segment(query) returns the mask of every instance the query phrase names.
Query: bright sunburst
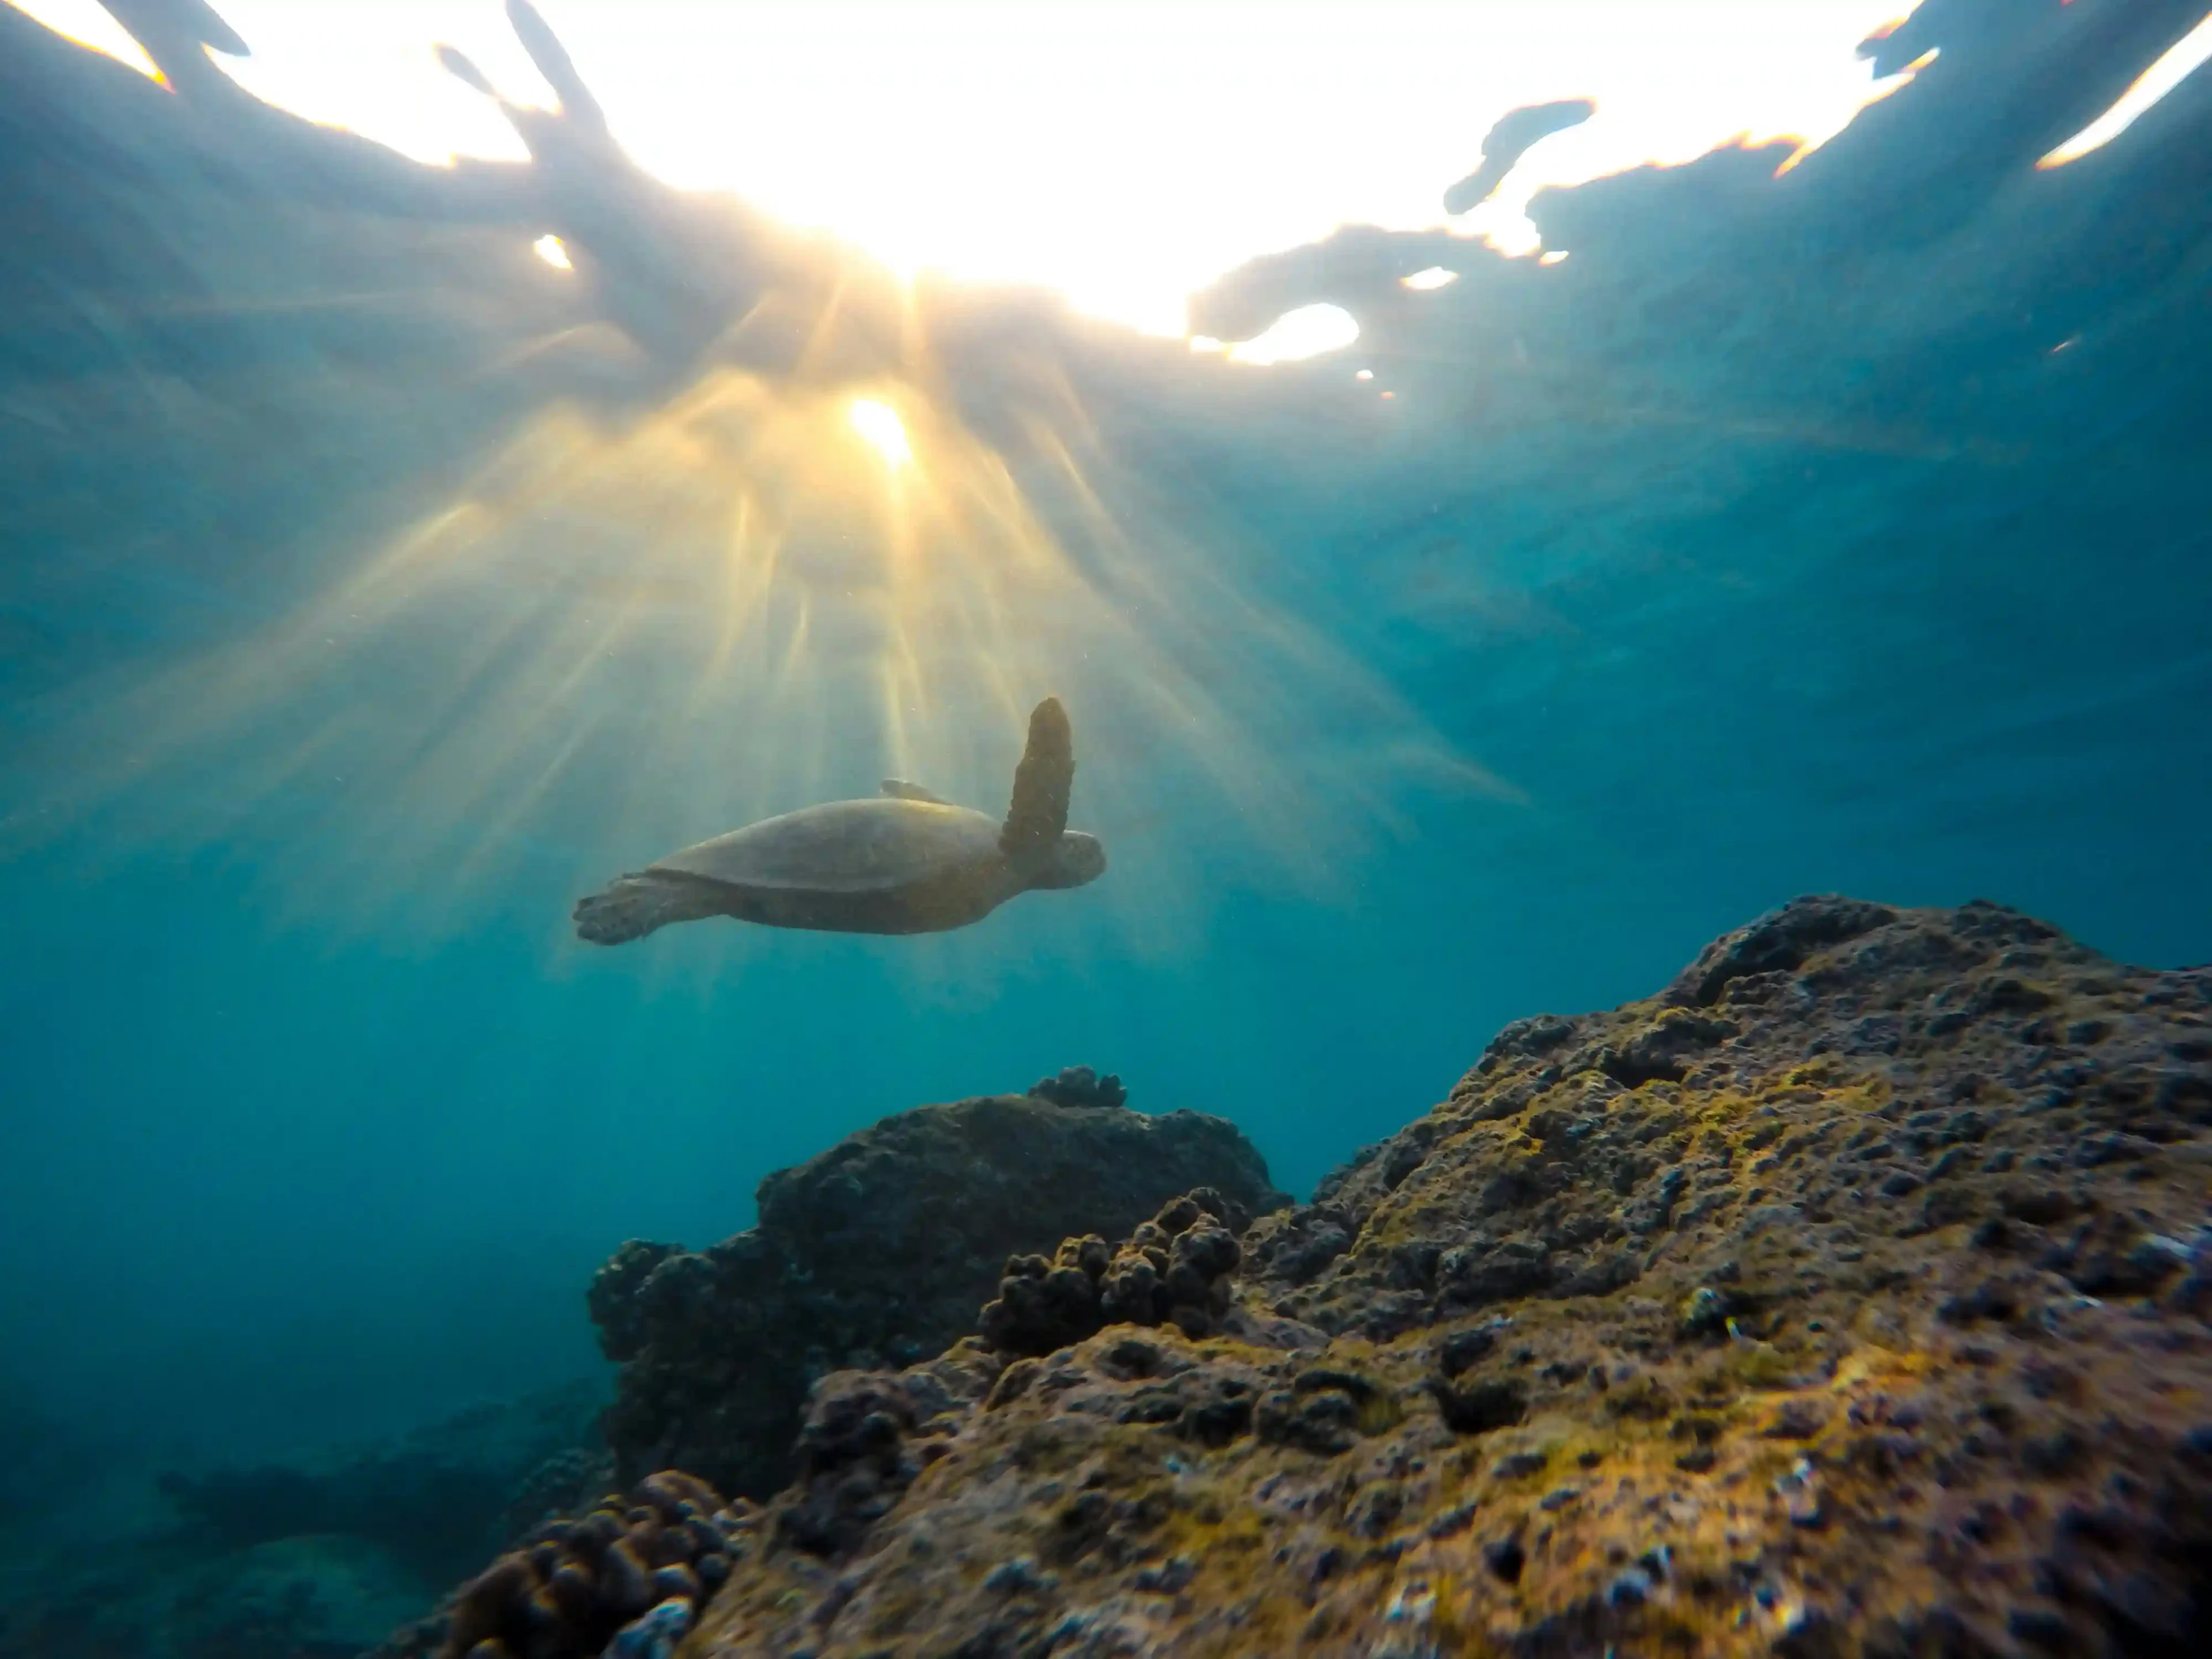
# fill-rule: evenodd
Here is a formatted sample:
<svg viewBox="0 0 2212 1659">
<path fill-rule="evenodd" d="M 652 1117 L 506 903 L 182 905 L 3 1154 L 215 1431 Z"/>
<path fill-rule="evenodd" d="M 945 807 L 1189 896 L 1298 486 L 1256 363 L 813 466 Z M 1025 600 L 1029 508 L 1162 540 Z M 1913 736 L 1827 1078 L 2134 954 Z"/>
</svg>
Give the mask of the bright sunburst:
<svg viewBox="0 0 2212 1659">
<path fill-rule="evenodd" d="M 296 547 L 293 567 L 337 572 L 326 586 L 261 628 L 190 659 L 147 662 L 85 698 L 39 769 L 55 786 L 2 829 L 34 837 L 105 813 L 118 840 L 152 833 L 237 849 L 250 845 L 323 921 L 337 898 L 434 933 L 518 893 L 517 871 L 550 856 L 560 872 L 523 884 L 535 922 L 563 936 L 562 889 L 585 891 L 656 850 L 896 776 L 999 811 L 1028 708 L 1049 692 L 1067 701 L 1083 758 L 1078 823 L 1109 842 L 1121 878 L 1090 912 L 1128 948 L 1185 944 L 1201 882 L 1188 849 L 1267 824 L 1236 878 L 1339 887 L 1348 846 L 1389 822 L 1395 769 L 1510 799 L 1512 791 L 1443 750 L 1398 698 L 1347 655 L 1232 580 L 1237 532 L 1170 512 L 1079 391 L 1058 332 L 993 339 L 981 404 L 959 390 L 979 365 L 939 360 L 931 327 L 973 315 L 812 240 L 749 268 L 742 221 L 656 198 L 661 252 L 540 237 L 539 258 L 577 256 L 590 297 L 622 320 L 561 327 L 521 343 L 520 356 L 566 351 L 617 376 L 651 358 L 648 396 L 598 405 L 560 398 L 520 416 L 465 484 L 447 486 L 405 532 L 380 544 Z M 728 324 L 659 332 L 672 256 L 704 294 L 732 265 L 763 275 Z M 596 182 L 622 179 L 586 128 L 568 166 Z M 1347 763 L 1316 789 L 1317 732 L 1341 741 Z M 1181 352 L 1125 339 L 1116 349 L 1180 371 Z"/>
<path fill-rule="evenodd" d="M 747 322 L 802 344 L 779 368 L 734 367 L 705 355 L 657 385 L 651 407 L 596 421 L 569 404 L 520 420 L 497 453 L 389 543 L 350 550 L 350 567 L 317 599 L 224 651 L 151 672 L 65 738 L 72 756 L 112 756 L 106 779 L 72 772 L 111 800 L 157 776 L 227 816 L 210 838 L 232 842 L 255 829 L 309 865 L 300 883 L 319 902 L 405 895 L 448 925 L 465 925 L 474 895 L 512 890 L 524 859 L 552 860 L 532 911 L 561 933 L 563 902 L 640 859 L 784 809 L 872 787 L 886 774 L 994 810 L 1002 802 L 1026 710 L 1048 691 L 1067 701 L 1082 756 L 1077 825 L 1103 834 L 1116 865 L 1091 910 L 1121 925 L 1125 944 L 1181 943 L 1185 918 L 1220 872 L 1200 875 L 1188 849 L 1209 842 L 1243 848 L 1231 879 L 1316 882 L 1356 862 L 1340 855 L 1387 823 L 1406 775 L 1508 803 L 1510 786 L 1451 752 L 1383 685 L 1233 574 L 1255 556 L 1227 520 L 1172 512 L 1142 467 L 1115 452 L 1113 411 L 1087 408 L 1056 348 L 999 343 L 990 361 L 990 408 L 957 396 L 911 304 L 869 309 L 878 283 L 848 266 L 757 297 Z M 1069 289 L 1092 311 L 1157 325 L 1183 290 L 1254 252 L 1325 233 L 1358 195 L 1352 179 L 1384 179 L 1378 221 L 1428 220 L 1489 119 L 1510 99 L 1586 88 L 1540 76 L 1487 106 L 1460 95 L 1422 131 L 1433 168 L 1400 144 L 1387 155 L 1332 116 L 1335 151 L 1302 149 L 1304 133 L 1255 170 L 1249 147 L 949 92 L 974 64 L 900 63 L 900 83 L 936 83 L 903 131 L 894 119 L 785 119 L 781 132 L 862 133 L 868 199 L 908 216 L 866 229 L 848 176 L 861 152 L 748 143 L 710 123 L 745 98 L 708 97 L 686 68 L 714 52 L 648 53 L 676 81 L 647 96 L 639 42 L 685 39 L 676 13 L 560 7 L 555 18 L 637 158 L 666 173 L 713 173 L 796 219 L 833 222 L 907 264 L 1040 280 Z M 1314 305 L 1227 354 L 1241 365 L 1341 349 L 1358 335 L 1351 317 Z M 574 252 L 577 287 L 649 320 L 655 291 L 587 240 L 540 239 L 540 258 Z M 285 61 L 303 13 L 236 3 L 253 77 Z M 874 108 L 865 52 L 786 54 L 835 67 L 808 84 L 814 103 Z M 935 113 L 983 109 L 976 152 L 915 160 Z M 502 85 L 527 84 L 510 47 L 456 13 L 452 30 Z M 1188 364 L 1177 347 L 1116 341 L 1137 362 L 1243 378 L 1263 370 Z M 1012 23 L 981 60 L 1062 62 Z M 1687 159 L 1709 137 L 1697 120 L 1637 126 Z M 1865 8 L 1837 6 L 1825 38 L 1847 60 Z M 1370 116 L 1399 121 L 1418 101 L 1379 76 Z M 319 15 L 332 37 L 380 27 L 372 12 L 336 6 Z M 1559 140 L 1565 165 L 1594 170 L 1595 124 Z M 340 79 L 373 131 L 372 76 Z M 1856 107 L 1865 79 L 1832 84 L 1830 114 Z M 1172 67 L 1159 39 L 1112 48 Z M 1203 78 L 1214 100 L 1267 76 Z M 655 112 L 686 104 L 696 125 L 678 133 Z M 1329 97 L 1362 83 L 1333 59 Z M 824 170 L 779 176 L 794 153 Z M 347 562 L 302 549 L 302 568 Z"/>
<path fill-rule="evenodd" d="M 1170 953 L 1188 944 L 1206 891 L 1188 849 L 1264 823 L 1238 882 L 1330 892 L 1354 848 L 1388 825 L 1401 773 L 1508 802 L 1516 793 L 1451 752 L 1343 652 L 1226 580 L 1220 544 L 1139 505 L 1145 492 L 1060 387 L 1019 410 L 1015 446 L 984 439 L 931 395 L 920 379 L 878 380 L 863 398 L 716 368 L 645 416 L 610 427 L 565 406 L 534 416 L 464 489 L 290 616 L 216 653 L 151 669 L 62 736 L 70 799 L 50 799 L 55 823 L 101 812 L 134 838 L 196 800 L 216 816 L 163 827 L 193 843 L 251 846 L 323 927 L 358 904 L 370 925 L 456 929 L 516 891 L 516 872 L 551 856 L 552 877 L 524 883 L 548 938 L 565 938 L 566 898 L 665 848 L 897 775 L 994 813 L 1002 810 L 1027 711 L 1042 694 L 1061 695 L 1075 717 L 1081 766 L 1075 823 L 1108 841 L 1118 878 L 1084 911 L 1125 951 Z M 901 948 L 920 985 L 956 952 L 969 980 L 993 973 L 988 935 Z M 1348 759 L 1316 787 L 1317 732 L 1348 732 Z M 758 943 L 732 929 L 726 945 L 740 959 Z M 114 757 L 105 776 L 82 757 Z"/>
<path fill-rule="evenodd" d="M 848 417 L 852 427 L 878 453 L 886 465 L 896 471 L 909 463 L 913 458 L 905 428 L 895 410 L 879 400 L 861 398 L 852 403 Z"/>
</svg>

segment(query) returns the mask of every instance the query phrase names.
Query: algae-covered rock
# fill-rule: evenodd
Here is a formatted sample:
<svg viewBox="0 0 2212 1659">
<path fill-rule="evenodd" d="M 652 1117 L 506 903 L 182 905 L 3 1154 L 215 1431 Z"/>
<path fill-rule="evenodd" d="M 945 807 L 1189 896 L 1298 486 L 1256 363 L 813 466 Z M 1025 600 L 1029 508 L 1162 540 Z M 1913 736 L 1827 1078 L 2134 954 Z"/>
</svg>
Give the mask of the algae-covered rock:
<svg viewBox="0 0 2212 1659">
<path fill-rule="evenodd" d="M 1318 1204 L 1258 1219 L 1242 1237 L 1228 1311 L 1200 1330 L 1110 1322 L 1042 1353 L 1042 1322 L 1012 1355 L 972 1339 L 927 1367 L 830 1379 L 816 1398 L 806 1480 L 771 1504 L 780 1524 L 707 1609 L 692 1651 L 719 1656 L 893 1654 L 2176 1654 L 2212 1650 L 2212 970 L 2154 972 L 2116 965 L 2029 918 L 1988 903 L 1920 912 L 1814 898 L 1719 940 L 1664 994 L 1610 1012 L 1516 1021 L 1438 1108 L 1323 1184 Z M 1089 1283 L 1108 1237 L 1103 1228 L 1061 1265 Z"/>
<path fill-rule="evenodd" d="M 1255 1149 L 1227 1121 L 1184 1110 L 1156 1116 L 1102 1106 L 1095 1092 L 1070 1105 L 1035 1095 L 988 1097 L 902 1112 L 760 1183 L 758 1225 L 702 1252 L 635 1241 L 623 1246 L 594 1279 L 588 1302 L 606 1354 L 624 1365 L 606 1427 L 623 1480 L 659 1468 L 684 1468 L 724 1490 L 766 1497 L 794 1473 L 792 1451 L 810 1383 L 830 1372 L 907 1364 L 938 1352 L 974 1328 L 977 1309 L 998 1291 L 1008 1257 L 1050 1249 L 1067 1232 L 1124 1237 L 1177 1194 L 1206 1187 L 1242 1214 L 1282 1203 Z"/>
</svg>

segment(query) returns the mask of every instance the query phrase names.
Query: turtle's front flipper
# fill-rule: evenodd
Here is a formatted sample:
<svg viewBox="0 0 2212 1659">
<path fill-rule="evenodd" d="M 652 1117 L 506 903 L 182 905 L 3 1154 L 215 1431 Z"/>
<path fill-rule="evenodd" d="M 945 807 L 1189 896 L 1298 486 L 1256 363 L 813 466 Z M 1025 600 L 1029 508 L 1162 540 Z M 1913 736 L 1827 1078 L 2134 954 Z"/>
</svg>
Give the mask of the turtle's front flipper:
<svg viewBox="0 0 2212 1659">
<path fill-rule="evenodd" d="M 1052 857 L 1066 826 L 1074 765 L 1070 721 L 1057 698 L 1048 697 L 1032 712 L 1026 747 L 1016 773 L 1010 810 L 1003 825 L 999 845 L 1007 858 L 1018 863 L 1042 862 Z"/>
<path fill-rule="evenodd" d="M 952 805 L 943 798 L 917 784 L 900 779 L 884 779 L 880 785 L 880 792 L 884 797 L 936 805 Z"/>
<path fill-rule="evenodd" d="M 649 871 L 618 877 L 598 894 L 578 900 L 572 915 L 579 938 L 589 943 L 612 945 L 639 939 L 667 925 L 726 913 L 717 884 L 667 872 Z"/>
</svg>

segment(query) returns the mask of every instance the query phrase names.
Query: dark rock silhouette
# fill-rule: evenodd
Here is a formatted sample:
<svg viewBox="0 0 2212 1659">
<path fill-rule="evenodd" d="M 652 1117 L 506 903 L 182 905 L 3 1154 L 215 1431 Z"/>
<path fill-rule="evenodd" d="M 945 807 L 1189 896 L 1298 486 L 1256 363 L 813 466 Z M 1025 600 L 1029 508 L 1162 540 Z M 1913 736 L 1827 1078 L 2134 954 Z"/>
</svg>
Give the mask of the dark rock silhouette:
<svg viewBox="0 0 2212 1659">
<path fill-rule="evenodd" d="M 605 1429 L 624 1479 L 656 1466 L 689 1468 L 724 1490 L 763 1498 L 784 1482 L 809 1383 L 829 1371 L 906 1364 L 938 1351 L 975 1326 L 977 1309 L 994 1293 L 1006 1258 L 1048 1246 L 1070 1229 L 1124 1237 L 1173 1196 L 1203 1186 L 1249 1214 L 1280 1202 L 1258 1154 L 1227 1121 L 1185 1110 L 1152 1117 L 1122 1109 L 1074 1109 L 1028 1096 L 998 1096 L 916 1109 L 886 1119 L 802 1165 L 769 1176 L 759 1186 L 757 1226 L 697 1253 L 636 1240 L 624 1245 L 593 1279 L 588 1303 L 606 1355 L 623 1366 Z"/>
</svg>

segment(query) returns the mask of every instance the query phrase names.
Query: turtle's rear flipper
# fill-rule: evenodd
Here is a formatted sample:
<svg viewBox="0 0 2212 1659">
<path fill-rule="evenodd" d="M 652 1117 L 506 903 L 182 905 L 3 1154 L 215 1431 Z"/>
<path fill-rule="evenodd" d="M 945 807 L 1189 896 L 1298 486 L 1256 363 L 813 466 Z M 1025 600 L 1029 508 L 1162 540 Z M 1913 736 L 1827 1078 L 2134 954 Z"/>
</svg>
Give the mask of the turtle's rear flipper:
<svg viewBox="0 0 2212 1659">
<path fill-rule="evenodd" d="M 725 913 L 712 884 L 650 871 L 618 877 L 599 893 L 578 900 L 572 914 L 578 937 L 586 942 L 611 945 L 639 939 L 665 926 Z"/>
<path fill-rule="evenodd" d="M 1071 725 L 1059 700 L 1048 696 L 1032 713 L 1026 747 L 1016 773 L 1010 810 L 1003 825 L 1000 842 L 1002 852 L 1015 862 L 1040 861 L 1051 856 L 1066 829 L 1074 767 Z"/>
</svg>

